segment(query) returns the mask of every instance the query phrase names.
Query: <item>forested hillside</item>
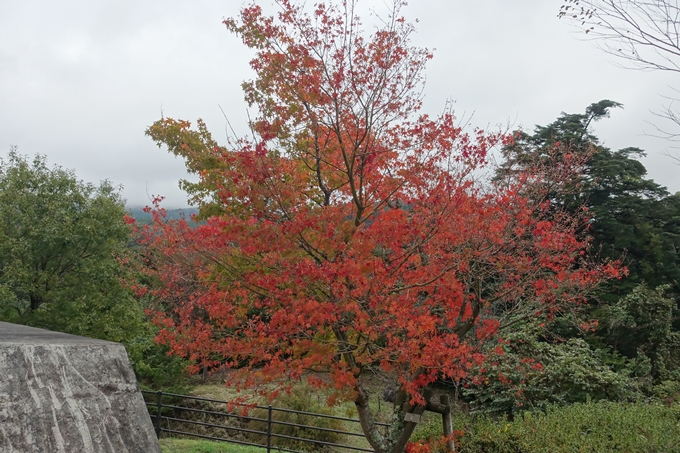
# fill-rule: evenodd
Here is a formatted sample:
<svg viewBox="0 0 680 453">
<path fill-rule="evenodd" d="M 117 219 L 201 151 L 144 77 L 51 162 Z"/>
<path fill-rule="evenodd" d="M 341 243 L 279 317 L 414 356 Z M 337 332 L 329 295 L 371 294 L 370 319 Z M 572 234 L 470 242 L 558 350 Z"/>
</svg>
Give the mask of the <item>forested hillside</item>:
<svg viewBox="0 0 680 453">
<path fill-rule="evenodd" d="M 127 210 L 132 218 L 141 224 L 151 224 L 153 220 L 152 213 L 144 210 L 146 209 L 139 207 L 128 207 Z M 190 219 L 192 215 L 198 214 L 198 209 L 194 208 L 181 208 L 177 209 L 167 209 L 167 220 L 177 220 L 183 218 Z"/>
</svg>

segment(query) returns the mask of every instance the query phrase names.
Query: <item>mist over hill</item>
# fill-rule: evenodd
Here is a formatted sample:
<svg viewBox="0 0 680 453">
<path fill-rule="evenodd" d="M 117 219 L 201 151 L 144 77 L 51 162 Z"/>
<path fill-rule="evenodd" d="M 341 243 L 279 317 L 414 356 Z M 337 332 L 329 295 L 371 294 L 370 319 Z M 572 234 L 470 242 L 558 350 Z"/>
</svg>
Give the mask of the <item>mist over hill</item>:
<svg viewBox="0 0 680 453">
<path fill-rule="evenodd" d="M 167 211 L 167 218 L 171 220 L 175 220 L 183 218 L 190 219 L 192 215 L 198 214 L 198 209 L 191 207 L 185 207 L 187 208 L 169 209 Z M 143 208 L 139 207 L 129 207 L 127 209 L 130 215 L 138 222 L 144 224 L 150 224 L 152 221 L 152 214 L 145 212 Z"/>
</svg>

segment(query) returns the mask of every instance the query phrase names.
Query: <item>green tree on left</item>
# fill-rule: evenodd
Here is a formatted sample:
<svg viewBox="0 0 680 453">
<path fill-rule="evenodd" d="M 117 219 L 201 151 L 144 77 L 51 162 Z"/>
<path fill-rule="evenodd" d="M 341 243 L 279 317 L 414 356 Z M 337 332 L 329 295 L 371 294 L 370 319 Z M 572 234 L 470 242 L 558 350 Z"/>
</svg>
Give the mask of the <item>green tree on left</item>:
<svg viewBox="0 0 680 453">
<path fill-rule="evenodd" d="M 79 181 L 73 172 L 57 166 L 49 168 L 44 156 L 35 156 L 32 161 L 12 149 L 6 159 L 0 159 L 0 320 L 118 342 L 134 339 L 148 329 L 139 300 L 122 283 L 128 271 L 120 264 L 127 257 L 130 228 L 126 223 L 124 202 L 116 188 L 106 181 L 97 186 Z"/>
</svg>

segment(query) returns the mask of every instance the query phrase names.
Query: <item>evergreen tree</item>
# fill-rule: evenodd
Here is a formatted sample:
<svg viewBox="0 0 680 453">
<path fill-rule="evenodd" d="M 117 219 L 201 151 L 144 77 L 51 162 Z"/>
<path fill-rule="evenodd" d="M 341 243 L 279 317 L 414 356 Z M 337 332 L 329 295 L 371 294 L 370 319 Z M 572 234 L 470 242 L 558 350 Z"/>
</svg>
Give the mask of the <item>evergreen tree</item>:
<svg viewBox="0 0 680 453">
<path fill-rule="evenodd" d="M 680 368 L 678 306 L 680 287 L 680 194 L 670 195 L 666 188 L 648 178 L 644 165 L 638 160 L 645 153 L 637 148 L 626 148 L 615 151 L 601 145 L 591 129 L 593 123 L 609 116 L 611 108 L 622 107 L 618 102 L 604 100 L 590 105 L 582 114 L 563 114 L 548 126 L 536 126 L 533 134 L 518 132 L 514 143 L 503 148 L 504 162 L 496 171 L 495 183 L 515 178 L 530 168 L 541 168 L 541 177 L 526 181 L 526 191 L 549 202 L 555 215 L 563 211 L 569 212 L 584 206 L 589 210 L 588 220 L 582 227 L 582 234 L 590 236 L 593 259 L 622 259 L 628 270 L 627 278 L 605 282 L 591 299 L 589 309 L 579 314 L 567 313 L 550 320 L 537 320 L 532 328 L 522 328 L 507 334 L 509 341 L 504 348 L 505 354 L 495 362 L 500 369 L 513 369 L 520 358 L 514 351 L 520 348 L 524 357 L 533 347 L 533 356 L 546 367 L 540 371 L 527 367 L 528 373 L 520 373 L 515 380 L 495 382 L 493 391 L 473 385 L 469 393 L 489 406 L 508 411 L 512 405 L 534 406 L 559 401 L 558 395 L 569 395 L 563 402 L 602 398 L 617 399 L 632 397 L 629 378 L 635 379 L 637 390 L 647 394 L 660 394 L 660 387 L 679 389 Z M 589 382 L 608 382 L 610 371 L 619 372 L 622 391 L 609 394 L 597 391 L 592 385 L 580 387 L 576 380 L 566 387 L 564 378 L 549 378 L 571 373 L 569 363 L 575 366 L 583 360 L 555 362 L 556 351 L 569 350 L 575 343 L 581 346 L 567 354 L 589 356 L 589 370 L 601 377 L 589 378 Z M 580 172 L 565 174 L 559 170 L 566 161 L 579 161 Z M 519 381 L 523 387 L 522 393 L 512 389 Z M 578 366 L 571 371 L 579 375 Z M 522 339 L 513 343 L 513 336 Z"/>
<path fill-rule="evenodd" d="M 592 123 L 608 117 L 612 108 L 622 107 L 619 103 L 607 99 L 590 105 L 583 114 L 563 114 L 554 122 L 546 126 L 536 126 L 534 134 L 518 133 L 515 143 L 503 150 L 505 161 L 497 170 L 496 181 L 509 177 L 532 165 L 558 166 L 561 160 L 579 158 L 583 161 L 581 173 L 573 175 L 569 181 L 561 180 L 558 172 L 553 180 L 544 178 L 539 183 L 547 187 L 541 192 L 560 208 L 574 209 L 584 204 L 590 212 L 588 225 L 583 227 L 592 238 L 592 252 L 600 257 L 617 259 L 622 257 L 629 270 L 628 278 L 609 282 L 600 293 L 602 298 L 612 301 L 627 294 L 641 282 L 653 287 L 668 284 L 672 293 L 680 293 L 680 227 L 680 200 L 677 195 L 670 196 L 666 188 L 647 178 L 645 166 L 636 158 L 644 156 L 644 152 L 637 148 L 625 148 L 615 152 L 601 145 L 590 129 Z"/>
<path fill-rule="evenodd" d="M 0 320 L 119 342 L 132 339 L 146 331 L 141 305 L 131 292 L 123 287 L 121 281 L 127 274 L 119 261 L 127 256 L 130 230 L 124 219 L 126 213 L 123 201 L 115 187 L 106 181 L 97 186 L 79 181 L 72 172 L 58 167 L 49 168 L 44 157 L 38 156 L 31 161 L 12 150 L 6 160 L 0 160 Z"/>
</svg>

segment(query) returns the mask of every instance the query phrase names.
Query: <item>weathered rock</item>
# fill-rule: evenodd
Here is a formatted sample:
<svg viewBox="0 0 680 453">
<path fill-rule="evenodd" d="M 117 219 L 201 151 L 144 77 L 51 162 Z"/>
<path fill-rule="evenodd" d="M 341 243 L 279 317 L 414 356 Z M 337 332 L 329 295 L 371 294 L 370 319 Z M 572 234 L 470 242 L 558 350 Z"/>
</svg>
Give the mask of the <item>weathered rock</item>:
<svg viewBox="0 0 680 453">
<path fill-rule="evenodd" d="M 78 453 L 83 452 L 110 453 L 161 453 L 149 416 L 124 347 L 120 344 L 59 333 L 23 326 L 0 322 L 0 453 Z"/>
</svg>

